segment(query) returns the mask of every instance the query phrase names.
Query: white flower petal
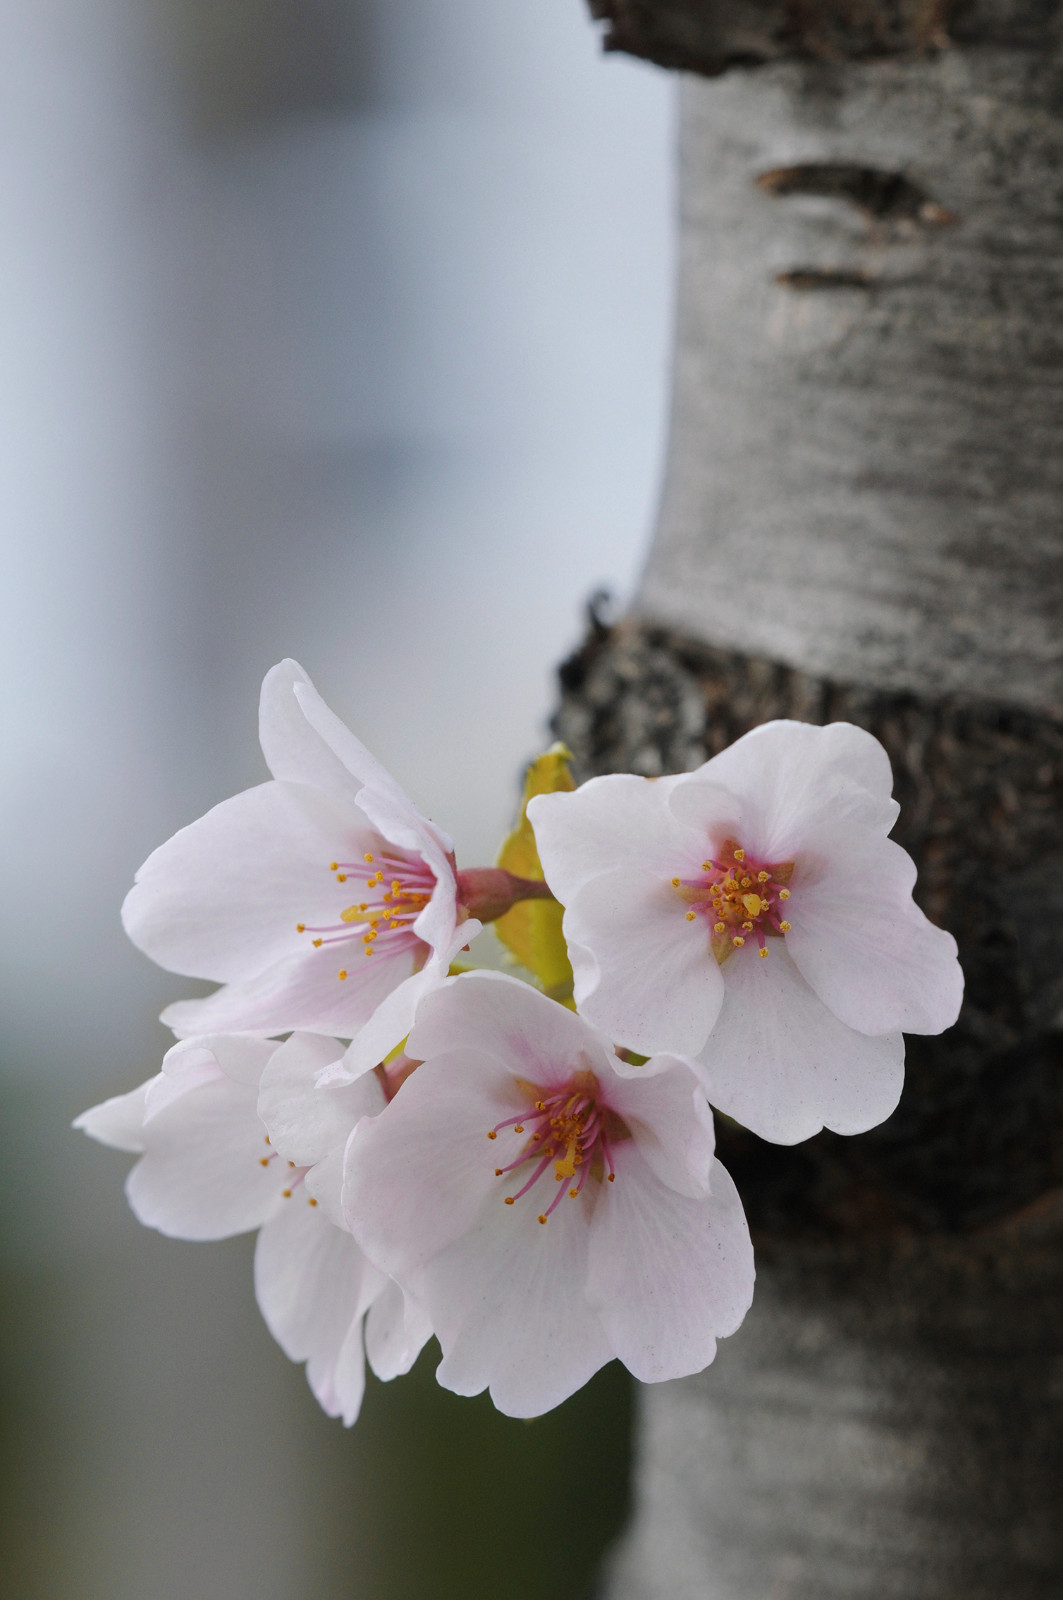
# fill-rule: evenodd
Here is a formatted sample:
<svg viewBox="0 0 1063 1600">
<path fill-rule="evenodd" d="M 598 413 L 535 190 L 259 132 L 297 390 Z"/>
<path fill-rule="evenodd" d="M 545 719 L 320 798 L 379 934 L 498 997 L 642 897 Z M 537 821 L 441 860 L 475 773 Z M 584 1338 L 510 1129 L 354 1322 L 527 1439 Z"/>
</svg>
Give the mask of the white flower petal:
<svg viewBox="0 0 1063 1600">
<path fill-rule="evenodd" d="M 904 1040 L 898 1031 L 871 1038 L 842 1024 L 809 987 L 788 954 L 789 937 L 769 942 L 769 957 L 761 960 L 750 947 L 737 952 L 726 964 L 726 995 L 720 1018 L 700 1058 L 706 1092 L 713 1105 L 766 1140 L 791 1145 L 812 1136 L 825 1126 L 842 1135 L 862 1132 L 883 1122 L 894 1110 L 903 1087 Z"/>
<path fill-rule="evenodd" d="M 792 927 L 785 939 L 791 955 L 807 982 L 842 1021 L 868 1035 L 900 1030 L 936 1035 L 955 1021 L 962 1001 L 963 980 L 953 936 L 931 924 L 910 896 L 916 870 L 909 856 L 892 841 L 859 828 L 838 826 L 808 834 L 807 855 L 819 862 L 819 871 L 795 874 L 787 915 Z"/>
<path fill-rule="evenodd" d="M 664 1050 L 686 1055 L 698 1053 L 718 1017 L 724 985 L 703 921 L 687 922 L 684 906 L 667 880 L 643 871 L 625 869 L 602 874 L 584 886 L 564 914 L 563 925 L 576 980 L 575 995 L 581 1014 L 616 1041 L 644 1055 Z"/>
<path fill-rule="evenodd" d="M 408 1287 L 408 1276 L 472 1225 L 486 1197 L 503 1194 L 493 1169 L 506 1164 L 511 1141 L 486 1137 L 492 1126 L 521 1108 L 509 1073 L 471 1044 L 462 1051 L 438 1056 L 420 1065 L 381 1115 L 361 1121 L 348 1143 L 343 1202 L 348 1225 L 367 1253 L 384 1271 Z"/>
<path fill-rule="evenodd" d="M 127 1178 L 126 1191 L 132 1209 L 141 1222 L 173 1237 L 197 1240 L 218 1239 L 259 1227 L 281 1204 L 277 1161 L 269 1161 L 264 1129 L 255 1111 L 256 1090 L 219 1076 L 216 1082 L 203 1084 L 154 1116 L 145 1128 L 145 1153 Z"/>
<path fill-rule="evenodd" d="M 383 1108 L 385 1100 L 381 1086 L 372 1076 L 350 1085 L 322 1088 L 316 1087 L 317 1074 L 342 1056 L 342 1046 L 333 1039 L 311 1034 L 297 1032 L 275 1050 L 262 1075 L 257 1110 L 279 1154 L 301 1167 L 311 1167 L 338 1149 L 341 1153 L 353 1126 L 365 1115 L 372 1115 Z"/>
<path fill-rule="evenodd" d="M 480 1055 L 493 1057 L 498 1066 L 544 1088 L 564 1081 L 583 1065 L 610 1073 L 613 1054 L 608 1041 L 567 1008 L 545 1000 L 538 991 L 506 974 L 478 970 L 447 981 L 420 1004 L 406 1051 L 414 1059 L 422 1060 L 447 1052 L 460 1053 L 471 1046 Z"/>
<path fill-rule="evenodd" d="M 296 925 L 329 926 L 337 923 L 345 903 L 343 890 L 329 873 L 329 861 L 347 851 L 358 856 L 380 846 L 379 837 L 351 807 L 345 808 L 320 791 L 274 782 L 250 789 L 220 804 L 155 850 L 140 869 L 121 911 L 128 936 L 160 965 L 186 975 L 224 981 L 248 981 L 281 960 L 304 958 L 309 935 L 299 935 Z"/>
<path fill-rule="evenodd" d="M 296 1029 L 349 1038 L 358 1033 L 389 994 L 410 976 L 426 946 L 411 943 L 366 959 L 358 945 L 311 950 L 294 961 L 277 964 L 246 984 L 228 984 L 204 999 L 175 1002 L 164 1010 L 161 1019 L 181 1037 L 220 1031 L 254 1030 L 268 1035 Z M 346 981 L 338 978 L 339 969 L 349 972 Z"/>
<path fill-rule="evenodd" d="M 423 1299 L 445 1356 L 436 1373 L 441 1385 L 466 1396 L 489 1389 L 496 1408 L 509 1416 L 528 1417 L 545 1413 L 579 1388 L 615 1354 L 585 1296 L 588 1233 L 582 1201 L 563 1201 L 544 1227 L 536 1221 L 540 1203 L 533 1192 L 511 1208 L 495 1202 L 483 1207 L 479 1221 L 418 1274 L 414 1290 Z"/>
<path fill-rule="evenodd" d="M 301 666 L 293 660 L 287 659 L 275 665 L 266 675 L 262 685 L 259 710 L 259 736 L 266 762 L 274 777 L 280 780 L 316 788 L 341 800 L 347 809 L 356 798 L 366 778 L 351 768 L 307 716 L 301 696 L 320 703 L 320 698 Z M 349 740 L 354 737 L 340 724 Z M 358 741 L 353 740 L 359 751 L 363 749 Z"/>
<path fill-rule="evenodd" d="M 699 1198 L 709 1192 L 714 1165 L 714 1131 L 712 1115 L 691 1062 L 668 1055 L 658 1055 L 633 1072 L 619 1061 L 607 1087 L 608 1102 L 632 1134 L 635 1148 L 658 1180 L 682 1194 Z"/>
<path fill-rule="evenodd" d="M 102 1144 L 125 1151 L 140 1152 L 144 1150 L 144 1133 L 145 1101 L 148 1090 L 158 1079 L 149 1079 L 130 1092 L 111 1098 L 81 1113 L 71 1124 L 74 1129 L 82 1131 Z"/>
<path fill-rule="evenodd" d="M 653 780 L 626 774 L 613 774 L 589 780 L 576 791 L 537 796 L 529 802 L 528 811 L 546 881 L 561 903 L 568 906 L 582 886 L 600 874 L 624 867 L 656 870 L 664 880 L 673 875 L 697 847 L 686 828 L 672 815 L 666 802 L 675 778 Z"/>
<path fill-rule="evenodd" d="M 368 1311 L 365 1327 L 366 1356 L 375 1375 L 382 1381 L 388 1381 L 409 1371 L 432 1334 L 432 1330 L 424 1309 L 401 1289 L 394 1280 L 389 1280 L 387 1286 Z"/>
<path fill-rule="evenodd" d="M 743 800 L 744 823 L 750 835 L 739 840 L 746 848 L 770 860 L 785 860 L 799 844 L 807 821 L 825 818 L 854 821 L 884 833 L 892 826 L 899 809 L 891 797 L 892 774 L 885 750 L 871 734 L 848 723 L 833 723 L 824 727 L 779 719 L 759 726 L 676 784 L 669 799 L 674 813 L 683 821 L 694 823 L 690 808 L 697 805 L 697 788 L 704 783 L 721 785 Z"/>
<path fill-rule="evenodd" d="M 728 1173 L 714 1162 L 712 1195 L 697 1200 L 680 1194 L 658 1181 L 629 1146 L 618 1169 L 616 1180 L 594 1211 L 590 1235 L 588 1293 L 616 1354 L 639 1380 L 653 1382 L 698 1372 L 713 1360 L 717 1339 L 737 1329 L 752 1300 L 754 1272 L 752 1247 L 741 1203 Z"/>
<path fill-rule="evenodd" d="M 255 1287 L 257 1300 L 268 1328 L 291 1360 L 306 1361 L 309 1386 L 327 1414 L 341 1416 L 347 1426 L 357 1418 L 364 1388 L 361 1323 L 367 1309 L 384 1289 L 387 1281 L 369 1264 L 349 1234 L 333 1225 L 297 1193 L 259 1234 L 255 1256 Z"/>
</svg>

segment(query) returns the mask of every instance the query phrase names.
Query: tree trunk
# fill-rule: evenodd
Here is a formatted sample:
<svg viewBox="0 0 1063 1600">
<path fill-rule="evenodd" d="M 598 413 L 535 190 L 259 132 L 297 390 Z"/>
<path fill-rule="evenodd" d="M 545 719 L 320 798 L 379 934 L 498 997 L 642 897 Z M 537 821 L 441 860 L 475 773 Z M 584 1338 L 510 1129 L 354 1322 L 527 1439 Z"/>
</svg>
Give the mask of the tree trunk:
<svg viewBox="0 0 1063 1600">
<path fill-rule="evenodd" d="M 882 737 L 893 759 L 903 814 L 896 835 L 918 859 L 923 907 L 959 937 L 969 994 L 959 1026 L 938 1040 L 910 1039 L 908 1083 L 899 1111 L 882 1129 L 850 1141 L 826 1134 L 789 1151 L 723 1126 L 719 1145 L 746 1201 L 759 1251 L 755 1308 L 704 1375 L 642 1391 L 635 1522 L 611 1569 L 610 1600 L 1047 1599 L 1063 1593 L 1063 951 L 1063 656 L 1057 619 L 1063 597 L 1063 163 L 1059 15 L 996 4 L 953 14 L 951 47 L 918 53 L 942 28 L 940 9 L 752 4 L 713 7 L 710 0 L 598 0 L 616 45 L 716 73 L 733 60 L 765 62 L 683 86 L 682 237 L 672 430 L 659 527 L 633 615 L 612 629 L 599 622 L 564 671 L 557 725 L 583 772 L 683 770 L 768 716 L 855 720 Z"/>
</svg>

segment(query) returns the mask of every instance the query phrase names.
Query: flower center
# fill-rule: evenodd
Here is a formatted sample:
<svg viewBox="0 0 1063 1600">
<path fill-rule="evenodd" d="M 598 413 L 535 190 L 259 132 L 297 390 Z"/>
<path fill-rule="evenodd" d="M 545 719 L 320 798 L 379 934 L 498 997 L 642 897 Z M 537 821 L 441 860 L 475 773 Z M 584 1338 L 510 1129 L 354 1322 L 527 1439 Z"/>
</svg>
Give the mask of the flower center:
<svg viewBox="0 0 1063 1600">
<path fill-rule="evenodd" d="M 575 1200 L 582 1192 L 589 1175 L 599 1181 L 614 1182 L 615 1170 L 611 1147 L 631 1134 L 617 1115 L 599 1102 L 600 1084 L 592 1071 L 584 1070 L 574 1074 L 567 1085 L 558 1089 L 543 1089 L 520 1078 L 516 1081 L 529 1100 L 526 1110 L 499 1123 L 487 1133 L 493 1141 L 505 1128 L 528 1137 L 519 1155 L 506 1166 L 495 1168 L 495 1176 L 502 1176 L 530 1163 L 535 1164 L 522 1187 L 514 1194 L 505 1196 L 505 1204 L 514 1205 L 552 1168 L 559 1188 L 538 1220 L 543 1225 L 566 1194 Z"/>
<path fill-rule="evenodd" d="M 711 948 L 720 965 L 752 936 L 762 957 L 767 957 L 766 937 L 784 936 L 791 926 L 783 915 L 784 904 L 790 897 L 789 885 L 795 862 L 769 863 L 752 856 L 733 840 L 726 840 L 716 857 L 702 861 L 700 878 L 673 878 L 670 883 L 680 899 L 688 905 L 686 920 L 693 923 L 703 916 L 711 925 Z"/>
<path fill-rule="evenodd" d="M 299 922 L 297 932 L 314 934 L 313 947 L 354 943 L 367 958 L 382 948 L 387 955 L 421 942 L 412 931 L 412 924 L 430 899 L 436 883 L 435 875 L 421 858 L 386 851 L 377 855 L 367 851 L 360 862 L 331 861 L 329 868 L 340 885 L 354 879 L 363 898 L 343 909 L 336 924 L 315 927 Z M 339 980 L 346 980 L 349 974 L 345 967 L 338 971 Z"/>
</svg>

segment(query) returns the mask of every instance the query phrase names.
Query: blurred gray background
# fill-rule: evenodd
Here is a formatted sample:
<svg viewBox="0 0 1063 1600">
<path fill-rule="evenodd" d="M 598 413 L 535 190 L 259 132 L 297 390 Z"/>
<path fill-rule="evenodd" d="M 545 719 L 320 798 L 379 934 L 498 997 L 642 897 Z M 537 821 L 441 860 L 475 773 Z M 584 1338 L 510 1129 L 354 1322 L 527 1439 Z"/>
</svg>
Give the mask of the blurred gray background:
<svg viewBox="0 0 1063 1600">
<path fill-rule="evenodd" d="M 296 654 L 327 698 L 456 840 L 464 864 L 488 862 L 511 817 L 521 763 L 544 744 L 554 665 L 579 636 L 581 604 L 595 587 L 629 590 L 649 532 L 663 435 L 672 266 L 672 83 L 652 69 L 601 56 L 578 0 L 6 0 L 0 8 L 0 515 L 3 539 L 4 1170 L 0 1467 L 5 1513 L 0 1592 L 8 1600 L 348 1597 L 579 1595 L 624 1506 L 629 1389 L 613 1370 L 550 1419 L 521 1425 L 436 1390 L 428 1360 L 400 1384 L 374 1387 L 352 1434 L 326 1419 L 260 1324 L 252 1301 L 249 1245 L 177 1245 L 138 1228 L 121 1197 L 125 1161 L 68 1132 L 77 1110 L 154 1072 L 167 1040 L 155 1013 L 189 984 L 155 970 L 123 940 L 117 906 L 150 848 L 218 799 L 264 776 L 254 731 L 258 681 L 274 659 Z"/>
</svg>

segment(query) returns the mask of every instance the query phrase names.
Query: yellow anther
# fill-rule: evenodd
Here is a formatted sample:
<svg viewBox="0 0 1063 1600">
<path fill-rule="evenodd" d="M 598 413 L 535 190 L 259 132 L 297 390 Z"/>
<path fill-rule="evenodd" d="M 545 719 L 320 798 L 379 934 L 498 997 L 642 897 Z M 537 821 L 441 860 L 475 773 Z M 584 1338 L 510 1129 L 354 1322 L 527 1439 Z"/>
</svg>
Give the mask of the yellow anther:
<svg viewBox="0 0 1063 1600">
<path fill-rule="evenodd" d="M 310 1197 L 308 1200 L 308 1205 L 312 1207 L 316 1207 L 318 1203 L 317 1198 Z"/>
<path fill-rule="evenodd" d="M 713 870 L 714 863 L 710 860 L 702 861 L 701 868 L 702 872 L 707 872 Z"/>
<path fill-rule="evenodd" d="M 547 1217 L 546 1214 L 539 1214 L 537 1219 L 540 1224 L 545 1225 L 547 1221 Z"/>
<path fill-rule="evenodd" d="M 488 1132 L 487 1137 L 491 1140 L 497 1139 L 497 1132 L 493 1130 Z"/>
<path fill-rule="evenodd" d="M 608 1175 L 608 1180 L 611 1184 L 615 1179 L 615 1174 L 611 1172 Z"/>
<path fill-rule="evenodd" d="M 753 921 L 746 921 L 741 924 L 742 928 L 745 932 L 753 932 Z"/>
<path fill-rule="evenodd" d="M 742 903 L 745 908 L 751 917 L 757 917 L 766 906 L 766 902 L 761 899 L 757 894 L 750 893 L 742 896 Z"/>
<path fill-rule="evenodd" d="M 745 942 L 744 938 L 736 935 L 732 939 L 732 944 L 736 947 L 742 947 Z"/>
<path fill-rule="evenodd" d="M 770 876 L 768 872 L 762 869 L 757 876 L 757 881 L 761 883 L 769 881 Z"/>
<path fill-rule="evenodd" d="M 282 1191 L 282 1198 L 291 1198 L 292 1193 L 291 1189 L 286 1189 Z"/>
<path fill-rule="evenodd" d="M 396 879 L 391 882 L 391 891 L 393 895 L 398 895 L 401 890 L 401 880 Z"/>
<path fill-rule="evenodd" d="M 791 892 L 785 888 L 779 890 L 779 898 L 784 901 L 790 899 Z"/>
<path fill-rule="evenodd" d="M 322 946 L 323 940 L 320 938 L 316 938 L 312 941 L 313 947 L 318 948 Z"/>
<path fill-rule="evenodd" d="M 366 852 L 363 858 L 366 863 L 372 864 L 373 860 L 373 856 L 371 852 Z"/>
<path fill-rule="evenodd" d="M 338 861 L 332 861 L 329 865 L 329 870 L 334 872 L 338 870 L 339 865 Z"/>
<path fill-rule="evenodd" d="M 338 973 L 338 978 L 341 980 L 346 980 L 348 975 L 347 969 L 340 969 Z"/>
<path fill-rule="evenodd" d="M 337 880 L 339 883 L 343 883 L 347 881 L 347 873 L 337 873 Z"/>
<path fill-rule="evenodd" d="M 716 933 L 721 933 L 725 931 L 727 925 L 721 921 L 715 923 L 713 931 Z"/>
<path fill-rule="evenodd" d="M 372 956 L 374 953 L 374 949 L 372 945 L 369 945 L 365 947 L 363 952 L 365 956 Z"/>
<path fill-rule="evenodd" d="M 790 931 L 791 925 L 788 921 L 784 920 L 780 922 L 780 928 L 783 933 Z"/>
<path fill-rule="evenodd" d="M 578 1188 L 573 1188 L 568 1191 L 569 1197 L 573 1198 L 577 1198 L 579 1193 Z"/>
<path fill-rule="evenodd" d="M 294 1169 L 296 1165 L 294 1161 L 289 1160 L 287 1164 L 289 1168 Z"/>
<path fill-rule="evenodd" d="M 741 880 L 741 885 L 744 889 L 750 887 L 752 880 L 748 877 L 744 876 Z"/>
<path fill-rule="evenodd" d="M 514 1126 L 514 1132 L 517 1134 L 524 1133 L 524 1124 L 518 1124 Z"/>
<path fill-rule="evenodd" d="M 270 1146 L 271 1140 L 268 1134 L 265 1137 L 265 1143 Z"/>
<path fill-rule="evenodd" d="M 769 953 L 768 949 L 765 947 L 761 947 L 758 952 L 760 958 L 766 958 Z"/>
<path fill-rule="evenodd" d="M 267 1168 L 270 1164 L 270 1158 L 266 1157 L 260 1159 L 260 1165 Z"/>
<path fill-rule="evenodd" d="M 734 859 L 739 862 L 743 862 L 745 859 L 745 851 L 739 848 L 734 850 Z"/>
<path fill-rule="evenodd" d="M 545 1102 L 541 1101 L 535 1102 L 535 1110 L 542 1111 L 546 1109 Z"/>
<path fill-rule="evenodd" d="M 505 1197 L 504 1203 L 508 1205 L 514 1205 L 514 1197 Z"/>
<path fill-rule="evenodd" d="M 494 1176 L 499 1176 L 503 1175 L 504 1169 L 497 1169 L 497 1167 L 494 1171 Z"/>
<path fill-rule="evenodd" d="M 695 920 L 696 913 L 692 909 L 686 913 L 686 920 L 689 922 Z"/>
<path fill-rule="evenodd" d="M 305 924 L 299 922 L 296 926 L 296 931 L 300 933 L 305 932 Z"/>
<path fill-rule="evenodd" d="M 680 886 L 681 880 L 679 877 L 673 877 L 671 881 L 672 888 L 677 888 Z"/>
</svg>

